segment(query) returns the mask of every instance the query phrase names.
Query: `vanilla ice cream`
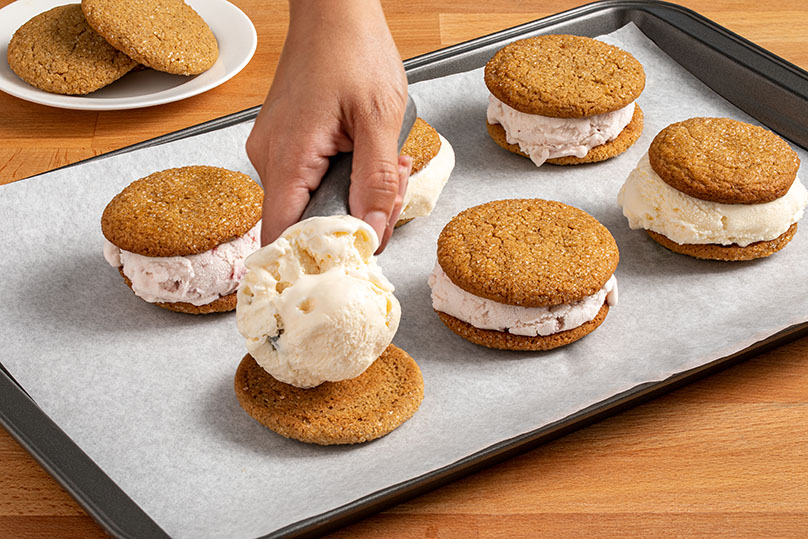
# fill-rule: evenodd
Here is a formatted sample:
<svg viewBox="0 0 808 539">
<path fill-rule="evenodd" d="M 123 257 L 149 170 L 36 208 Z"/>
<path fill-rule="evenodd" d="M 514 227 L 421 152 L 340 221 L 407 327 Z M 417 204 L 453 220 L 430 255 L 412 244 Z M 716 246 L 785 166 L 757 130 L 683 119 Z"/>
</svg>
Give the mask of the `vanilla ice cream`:
<svg viewBox="0 0 808 539">
<path fill-rule="evenodd" d="M 434 208 L 435 204 L 455 165 L 455 155 L 452 146 L 442 135 L 438 135 L 441 143 L 438 153 L 420 170 L 409 177 L 407 188 L 405 193 L 399 220 L 409 219 L 429 215 Z"/>
<path fill-rule="evenodd" d="M 585 157 L 590 150 L 615 139 L 631 121 L 635 106 L 634 102 L 618 110 L 588 117 L 578 118 L 557 118 L 520 112 L 504 103 L 490 94 L 487 112 L 488 124 L 501 124 L 506 134 L 506 141 L 510 144 L 517 144 L 522 152 L 528 155 L 538 167 L 548 159 L 567 156 Z"/>
<path fill-rule="evenodd" d="M 605 302 L 610 306 L 616 305 L 618 298 L 617 279 L 612 275 L 598 292 L 573 303 L 544 307 L 525 307 L 505 304 L 477 296 L 465 291 L 453 283 L 437 262 L 428 282 L 432 290 L 433 308 L 480 329 L 492 330 L 524 336 L 545 336 L 576 328 L 594 319 Z"/>
<path fill-rule="evenodd" d="M 246 260 L 247 273 L 238 291 L 237 314 L 238 329 L 245 338 L 248 352 L 273 378 L 298 387 L 314 387 L 326 381 L 338 381 L 359 376 L 375 361 L 392 341 L 400 320 L 400 306 L 393 293 L 394 287 L 383 275 L 373 254 L 380 244 L 375 231 L 365 222 L 350 216 L 312 217 L 291 226 L 273 243 L 260 249 Z"/>
<path fill-rule="evenodd" d="M 159 257 L 144 256 L 120 249 L 106 239 L 103 250 L 104 256 L 108 263 L 114 267 L 120 267 L 123 273 L 131 282 L 134 293 L 148 302 L 184 302 L 199 306 L 210 303 L 221 297 L 235 292 L 241 279 L 246 272 L 244 261 L 249 255 L 260 247 L 260 220 L 252 229 L 242 236 L 201 253 L 183 256 Z"/>
<path fill-rule="evenodd" d="M 808 201 L 808 192 L 797 177 L 785 195 L 769 202 L 756 204 L 730 204 L 713 202 L 694 198 L 668 185 L 653 171 L 647 153 L 630 174 L 618 194 L 618 202 L 632 229 L 644 229 L 656 232 L 679 244 L 716 244 L 725 245 L 736 244 L 743 247 L 755 242 L 773 240 L 785 232 L 802 217 Z"/>
</svg>

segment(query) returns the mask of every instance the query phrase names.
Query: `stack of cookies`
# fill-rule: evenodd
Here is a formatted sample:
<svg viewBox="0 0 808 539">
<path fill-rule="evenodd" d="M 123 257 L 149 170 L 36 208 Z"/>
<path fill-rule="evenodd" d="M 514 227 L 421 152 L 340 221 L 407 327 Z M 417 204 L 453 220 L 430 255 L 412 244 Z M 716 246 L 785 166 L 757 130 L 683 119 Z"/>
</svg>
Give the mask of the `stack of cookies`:
<svg viewBox="0 0 808 539">
<path fill-rule="evenodd" d="M 8 45 L 7 57 L 10 68 L 26 83 L 48 92 L 71 95 L 84 95 L 109 85 L 140 64 L 153 69 L 179 75 L 196 75 L 209 69 L 218 58 L 218 45 L 212 31 L 199 14 L 181 0 L 149 0 L 134 2 L 119 0 L 84 0 L 81 4 L 59 6 L 35 16 L 16 31 Z"/>
</svg>

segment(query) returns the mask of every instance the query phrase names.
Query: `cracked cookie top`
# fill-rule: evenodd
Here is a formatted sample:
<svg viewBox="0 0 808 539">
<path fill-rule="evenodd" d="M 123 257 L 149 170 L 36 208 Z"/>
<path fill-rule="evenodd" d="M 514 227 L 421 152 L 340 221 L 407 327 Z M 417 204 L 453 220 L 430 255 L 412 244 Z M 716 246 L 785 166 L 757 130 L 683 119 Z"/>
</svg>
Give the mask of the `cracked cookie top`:
<svg viewBox="0 0 808 539">
<path fill-rule="evenodd" d="M 441 142 L 437 131 L 428 123 L 419 117 L 415 121 L 402 149 L 400 154 L 409 156 L 413 159 L 412 164 L 411 174 L 415 174 L 421 170 L 439 153 L 441 146 Z"/>
<path fill-rule="evenodd" d="M 202 73 L 214 64 L 218 56 L 218 44 L 212 31 L 202 17 L 182 0 L 82 0 L 81 8 L 89 24 L 113 46 L 147 67 L 174 74 L 191 75 Z"/>
<path fill-rule="evenodd" d="M 544 35 L 513 42 L 497 52 L 486 65 L 484 76 L 486 85 L 494 97 L 520 112 L 560 118 L 580 118 L 614 111 L 626 106 L 639 96 L 645 86 L 645 74 L 641 64 L 629 53 L 619 48 L 591 38 L 571 35 Z"/>
<path fill-rule="evenodd" d="M 113 47 L 88 25 L 78 4 L 55 7 L 37 15 L 20 27 L 14 34 L 8 45 L 7 57 L 10 68 L 24 81 L 42 90 L 57 94 L 78 95 L 88 94 L 113 82 L 127 73 L 136 65 L 135 61 Z"/>
<path fill-rule="evenodd" d="M 246 174 L 212 166 L 188 166 L 156 172 L 133 182 L 111 200 L 104 210 L 101 220 L 102 231 L 106 239 L 121 249 L 142 255 L 155 257 L 182 256 L 201 253 L 247 233 L 261 218 L 263 189 Z"/>
<path fill-rule="evenodd" d="M 615 271 L 619 260 L 618 247 L 610 232 L 592 216 L 580 209 L 558 202 L 539 199 L 507 199 L 490 202 L 464 210 L 446 225 L 439 236 L 437 253 L 438 263 L 452 282 L 469 293 L 501 303 L 526 307 L 551 306 L 574 302 L 597 293 Z"/>
<path fill-rule="evenodd" d="M 753 204 L 769 202 L 786 194 L 795 179 L 799 164 L 799 157 L 786 141 L 767 129 L 728 118 L 692 118 L 667 126 L 655 137 L 649 148 L 649 158 L 651 166 L 664 182 L 676 189 L 692 197 L 713 202 L 735 204 Z"/>
</svg>

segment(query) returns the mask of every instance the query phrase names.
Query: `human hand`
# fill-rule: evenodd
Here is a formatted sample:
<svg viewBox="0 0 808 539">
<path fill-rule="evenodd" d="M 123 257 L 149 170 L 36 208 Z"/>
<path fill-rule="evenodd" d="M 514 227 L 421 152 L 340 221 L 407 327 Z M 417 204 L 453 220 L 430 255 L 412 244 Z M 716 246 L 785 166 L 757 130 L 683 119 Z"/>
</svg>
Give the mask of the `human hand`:
<svg viewBox="0 0 808 539">
<path fill-rule="evenodd" d="M 246 144 L 247 154 L 260 176 L 265 189 L 262 229 L 262 245 L 272 242 L 289 226 L 299 220 L 309 200 L 309 193 L 317 187 L 329 164 L 329 157 L 339 152 L 354 151 L 349 202 L 351 214 L 364 220 L 376 230 L 383 249 L 392 232 L 400 211 L 411 163 L 411 159 L 398 156 L 397 141 L 406 104 L 407 84 L 403 66 L 378 2 L 363 0 L 291 0 L 290 5 L 290 26 L 272 85 Z"/>
</svg>

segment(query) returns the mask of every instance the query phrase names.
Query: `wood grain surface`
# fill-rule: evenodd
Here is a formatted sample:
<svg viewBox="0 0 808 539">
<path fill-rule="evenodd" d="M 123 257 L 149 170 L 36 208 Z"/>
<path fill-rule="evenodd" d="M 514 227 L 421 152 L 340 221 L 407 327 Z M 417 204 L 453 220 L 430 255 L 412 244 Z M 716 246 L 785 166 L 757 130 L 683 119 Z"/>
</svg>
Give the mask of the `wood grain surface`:
<svg viewBox="0 0 808 539">
<path fill-rule="evenodd" d="M 366 519 L 334 534 L 338 537 L 412 537 L 658 536 L 808 537 L 808 337 L 779 348 L 696 383 Z M 184 101 L 135 111 L 105 112 L 68 111 L 34 104 L 0 93 L 0 185 L 259 104 L 270 85 L 288 21 L 286 1 L 234 0 L 254 22 L 259 34 L 258 52 L 243 72 L 220 87 Z M 392 0 L 383 2 L 389 23 L 403 59 L 581 5 L 577 2 L 553 0 L 511 2 L 475 1 Z M 7 433 L 0 428 L 0 537 L 104 537 L 104 531 L 60 488 Z M 681 3 L 802 68 L 808 68 L 808 4 L 803 0 L 686 0 Z"/>
</svg>

